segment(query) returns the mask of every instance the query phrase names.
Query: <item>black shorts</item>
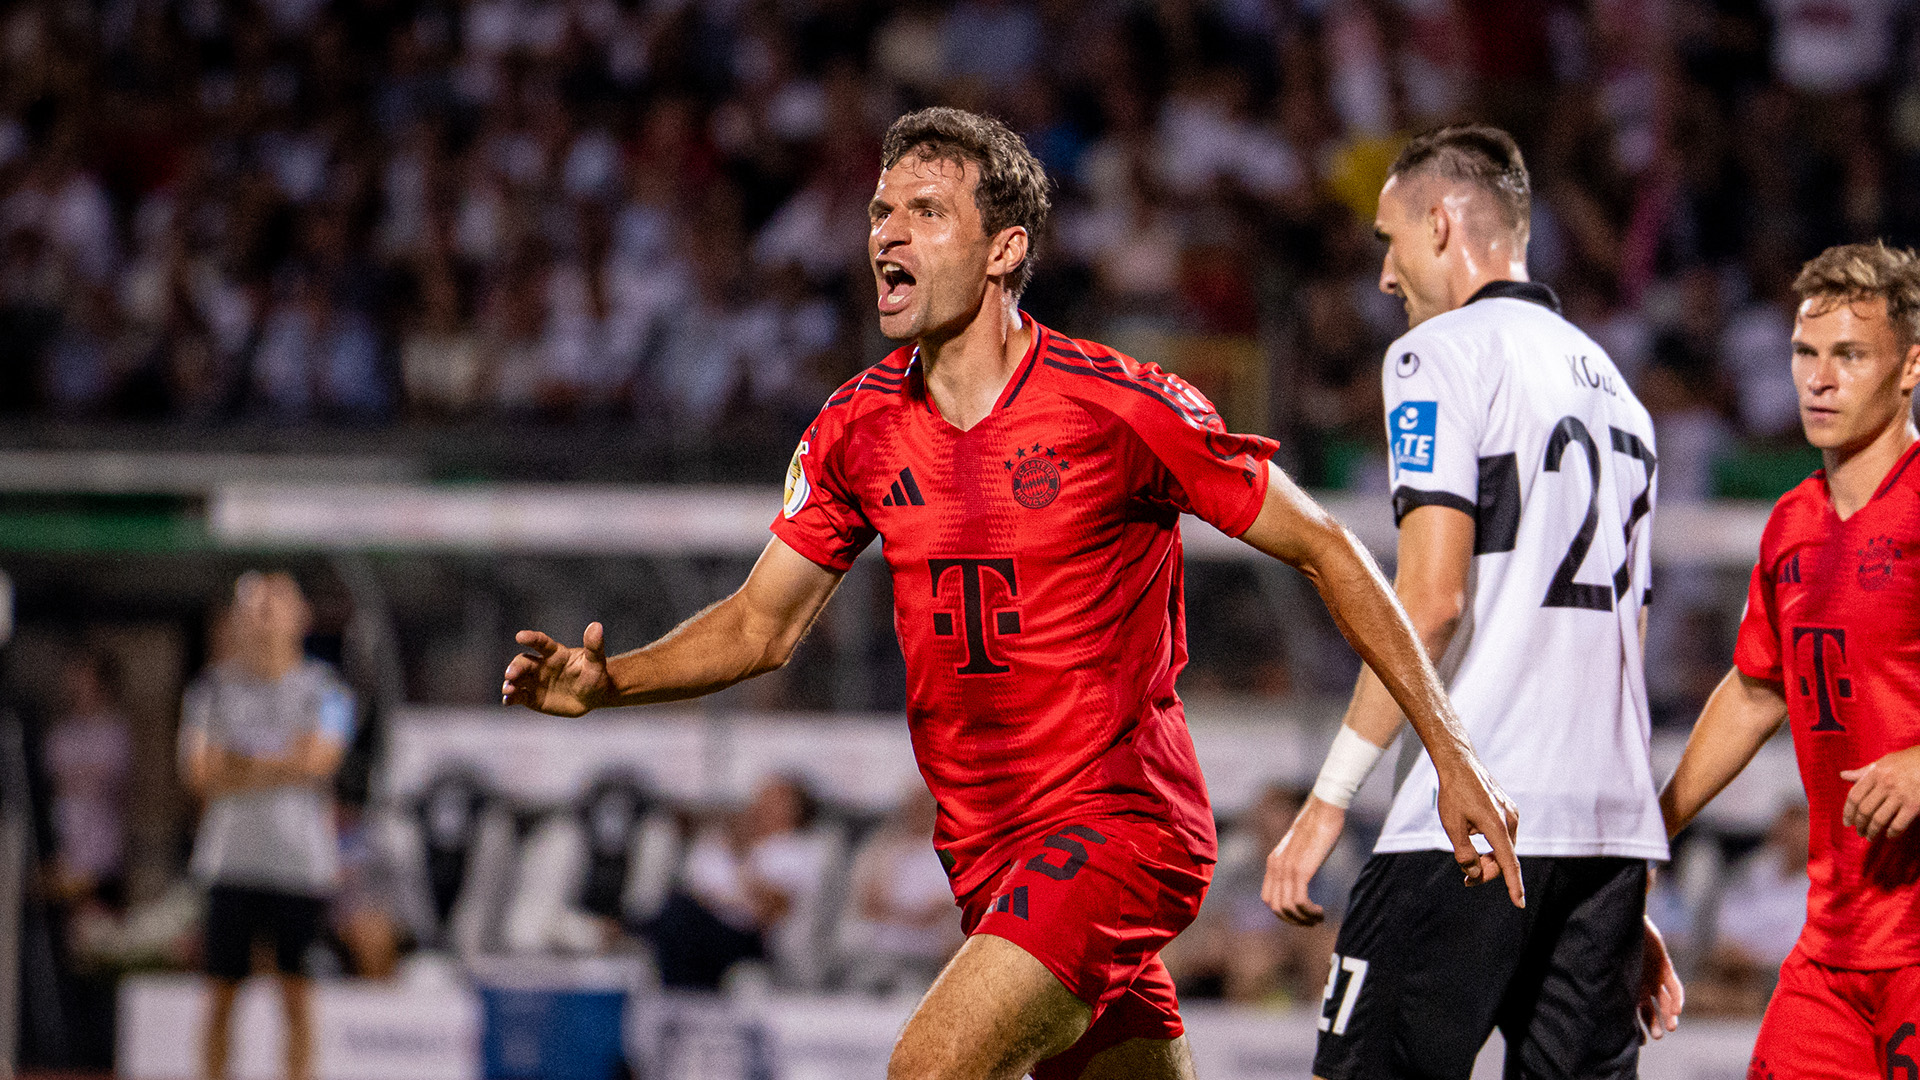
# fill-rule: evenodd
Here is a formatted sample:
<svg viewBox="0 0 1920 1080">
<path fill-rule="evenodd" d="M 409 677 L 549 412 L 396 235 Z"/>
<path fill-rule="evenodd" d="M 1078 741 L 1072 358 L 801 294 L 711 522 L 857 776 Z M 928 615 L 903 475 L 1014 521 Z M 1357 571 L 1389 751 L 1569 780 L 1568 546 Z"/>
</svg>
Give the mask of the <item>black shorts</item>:
<svg viewBox="0 0 1920 1080">
<path fill-rule="evenodd" d="M 1596 857 L 1523 857 L 1528 907 L 1513 908 L 1503 882 L 1466 888 L 1451 852 L 1430 851 L 1374 855 L 1353 889 L 1322 1004 L 1314 1074 L 1327 1080 L 1402 1078 L 1465 1080 L 1495 1026 L 1506 1037 L 1508 1079 L 1607 1080 L 1636 1077 L 1639 1041 L 1635 1018 L 1641 961 L 1647 868 L 1644 860 Z"/>
<path fill-rule="evenodd" d="M 214 886 L 210 891 L 205 930 L 205 958 L 207 973 L 218 979 L 241 980 L 250 973 L 253 946 L 259 938 L 273 942 L 277 970 L 283 974 L 304 975 L 306 954 L 320 936 L 326 904 L 322 898 L 273 890 L 231 886 Z"/>
</svg>

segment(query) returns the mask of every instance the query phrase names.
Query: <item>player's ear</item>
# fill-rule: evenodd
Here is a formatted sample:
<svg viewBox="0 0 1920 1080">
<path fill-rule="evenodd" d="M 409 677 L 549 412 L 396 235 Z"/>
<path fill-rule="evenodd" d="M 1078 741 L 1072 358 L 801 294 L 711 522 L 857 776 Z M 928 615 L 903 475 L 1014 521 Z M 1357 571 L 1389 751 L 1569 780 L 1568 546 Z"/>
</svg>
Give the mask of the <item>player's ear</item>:
<svg viewBox="0 0 1920 1080">
<path fill-rule="evenodd" d="M 1445 251 L 1451 241 L 1455 223 L 1447 205 L 1443 202 L 1435 202 L 1428 211 L 1428 224 L 1433 253 L 1437 256 Z"/>
<path fill-rule="evenodd" d="M 1909 344 L 1905 352 L 1899 386 L 1902 392 L 1912 392 L 1920 383 L 1920 342 Z"/>
<path fill-rule="evenodd" d="M 990 276 L 1005 276 L 1013 274 L 1025 261 L 1029 251 L 1030 237 L 1025 227 L 1016 225 L 1001 230 L 993 239 L 989 255 L 990 260 L 987 271 Z"/>
</svg>

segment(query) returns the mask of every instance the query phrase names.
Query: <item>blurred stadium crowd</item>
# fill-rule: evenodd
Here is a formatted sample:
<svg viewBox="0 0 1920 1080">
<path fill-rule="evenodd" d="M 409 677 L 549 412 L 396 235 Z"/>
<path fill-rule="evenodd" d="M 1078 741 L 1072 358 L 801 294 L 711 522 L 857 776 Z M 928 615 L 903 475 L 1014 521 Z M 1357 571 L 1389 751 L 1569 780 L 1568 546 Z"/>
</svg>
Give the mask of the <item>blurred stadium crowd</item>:
<svg viewBox="0 0 1920 1080">
<path fill-rule="evenodd" d="M 652 478 L 730 476 L 777 461 L 833 384 L 881 355 L 861 241 L 881 130 L 902 110 L 938 100 L 997 112 L 1025 134 L 1059 183 L 1058 209 L 1028 304 L 1041 319 L 1189 371 L 1235 424 L 1277 433 L 1311 484 L 1378 485 L 1377 362 L 1404 322 L 1396 301 L 1378 294 L 1370 214 L 1383 169 L 1405 133 L 1463 115 L 1505 124 L 1519 135 L 1536 177 L 1533 263 L 1661 414 L 1665 497 L 1684 498 L 1742 483 L 1713 471 L 1740 444 L 1790 435 L 1795 414 L 1784 372 L 1787 284 L 1799 260 L 1829 243 L 1881 235 L 1906 243 L 1920 230 L 1920 72 L 1905 0 L 1205 0 L 1166 2 L 771 0 L 98 0 L 20 0 L 0 26 L 0 410 L 46 419 L 143 419 L 184 426 L 389 425 L 483 417 L 614 424 L 657 456 Z"/>
</svg>

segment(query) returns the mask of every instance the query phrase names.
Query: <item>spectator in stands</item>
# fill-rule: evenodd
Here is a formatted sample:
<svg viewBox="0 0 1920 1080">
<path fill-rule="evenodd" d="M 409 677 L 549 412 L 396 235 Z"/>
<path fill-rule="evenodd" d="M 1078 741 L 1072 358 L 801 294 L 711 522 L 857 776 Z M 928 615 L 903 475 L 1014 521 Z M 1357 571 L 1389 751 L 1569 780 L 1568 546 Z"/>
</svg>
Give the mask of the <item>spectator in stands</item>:
<svg viewBox="0 0 1920 1080">
<path fill-rule="evenodd" d="M 109 1068 L 112 1058 L 106 1047 L 88 1044 L 110 1042 L 116 975 L 99 944 L 100 928 L 117 926 L 124 907 L 125 797 L 133 761 L 129 720 L 119 705 L 117 667 L 108 653 L 84 647 L 67 658 L 60 673 L 58 709 L 41 742 L 41 759 L 48 784 L 52 843 L 40 872 L 54 921 L 56 954 L 62 961 L 57 984 L 74 1057 L 69 1065 Z"/>
<path fill-rule="evenodd" d="M 624 771 L 607 775 L 589 785 L 574 806 L 548 816 L 527 840 L 520 854 L 513 891 L 505 916 L 503 936 L 507 951 L 521 953 L 601 954 L 615 948 L 629 932 L 657 912 L 664 900 L 678 854 L 678 835 L 671 820 L 653 811 L 652 801 L 636 778 Z"/>
<path fill-rule="evenodd" d="M 937 805 L 924 785 L 916 781 L 884 824 L 859 848 L 852 865 L 852 918 L 848 920 L 847 947 L 852 956 L 850 982 L 855 989 L 916 996 L 924 992 L 964 940 L 947 873 L 932 845 Z"/>
<path fill-rule="evenodd" d="M 351 733 L 355 711 L 351 695 L 329 666 L 303 655 L 311 612 L 297 583 L 289 574 L 248 572 L 236 583 L 230 629 L 231 658 L 206 670 L 188 689 L 182 711 L 180 754 L 185 781 L 204 803 L 192 861 L 194 876 L 209 887 L 205 959 L 212 990 L 204 1037 L 206 1078 L 222 1080 L 228 1075 L 231 1018 L 240 981 L 249 973 L 256 939 L 271 939 L 287 1023 L 286 1068 L 291 1080 L 312 1080 L 311 984 L 304 974 L 306 955 L 321 932 L 326 901 L 338 879 L 338 848 L 334 833 L 331 782 Z"/>
<path fill-rule="evenodd" d="M 718 990 L 729 968 L 741 960 L 764 959 L 774 962 L 776 973 L 805 965 L 809 959 L 804 953 L 819 946 L 814 920 L 827 858 L 820 835 L 811 829 L 819 812 L 819 804 L 803 782 L 791 776 L 776 776 L 762 782 L 746 808 L 697 836 L 688 853 L 678 887 L 668 897 L 660 913 L 644 925 L 642 931 L 654 947 L 664 985 L 671 987 Z"/>
<path fill-rule="evenodd" d="M 84 648 L 67 659 L 61 676 L 62 709 L 47 730 L 41 750 L 50 788 L 53 846 L 46 870 L 46 881 L 53 896 L 76 906 L 104 901 L 118 907 L 125 850 L 124 802 L 132 761 L 132 740 L 129 720 L 118 702 L 118 671 L 108 653 Z"/>
<path fill-rule="evenodd" d="M 1796 794 L 1777 813 L 1761 846 L 1731 868 L 1718 898 L 1713 923 L 1713 943 L 1688 986 L 1688 1005 L 1703 1012 L 1758 1017 L 1765 1009 L 1781 966 L 1798 939 L 1807 914 L 1809 817 L 1806 803 Z"/>
<path fill-rule="evenodd" d="M 1346 839 L 1311 885 L 1315 901 L 1328 908 L 1328 919 L 1309 929 L 1279 922 L 1260 897 L 1266 857 L 1285 835 L 1307 792 L 1277 783 L 1265 788 L 1240 825 L 1222 837 L 1221 859 L 1199 916 L 1163 954 L 1184 995 L 1205 996 L 1208 990 L 1231 1001 L 1247 1003 L 1269 1001 L 1299 1003 L 1318 1000 L 1325 983 L 1328 961 L 1338 929 L 1336 897 L 1343 897 L 1361 861 Z"/>
</svg>

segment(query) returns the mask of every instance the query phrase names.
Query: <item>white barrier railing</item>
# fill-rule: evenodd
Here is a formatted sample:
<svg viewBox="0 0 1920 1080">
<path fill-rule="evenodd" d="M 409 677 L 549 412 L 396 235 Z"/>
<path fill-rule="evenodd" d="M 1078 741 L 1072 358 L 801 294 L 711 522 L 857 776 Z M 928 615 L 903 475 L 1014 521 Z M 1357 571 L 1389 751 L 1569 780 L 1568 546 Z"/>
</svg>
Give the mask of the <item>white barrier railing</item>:
<svg viewBox="0 0 1920 1080">
<path fill-rule="evenodd" d="M 679 555 L 754 555 L 768 542 L 768 526 L 781 505 L 777 488 L 691 486 L 493 485 L 442 487 L 414 484 L 277 484 L 219 486 L 208 505 L 208 530 L 218 544 L 255 548 L 448 550 L 530 554 Z M 1668 504 L 1655 514 L 1654 557 L 1661 565 L 1751 565 L 1769 505 L 1724 501 L 1705 504 Z M 1323 492 L 1317 498 L 1379 556 L 1392 553 L 1396 535 L 1387 498 Z M 1184 528 L 1188 551 L 1197 558 L 1252 559 L 1263 557 L 1191 517 Z"/>
<path fill-rule="evenodd" d="M 906 788 L 919 782 L 903 716 L 703 712 L 681 707 L 622 708 L 571 721 L 540 717 L 518 708 L 406 706 L 396 710 L 380 778 L 381 793 L 392 800 L 414 796 L 441 769 L 458 766 L 479 770 L 503 795 L 530 806 L 551 806 L 571 801 L 599 774 L 616 767 L 631 770 L 669 798 L 695 803 L 728 803 L 742 800 L 762 776 L 790 772 L 806 777 L 820 794 L 843 806 L 876 811 L 891 806 Z M 1197 705 L 1189 708 L 1189 727 L 1215 809 L 1223 818 L 1238 816 L 1272 781 L 1310 787 L 1344 702 L 1322 701 L 1228 711 Z M 1702 814 L 1703 824 L 1743 832 L 1763 832 L 1784 800 L 1799 797 L 1800 782 L 1790 743 L 1783 736 L 1767 744 L 1749 767 Z M 1355 799 L 1358 812 L 1382 816 L 1391 797 L 1394 755 L 1389 755 Z M 1652 750 L 1656 778 L 1669 776 L 1684 747 L 1685 733 L 1657 733 Z"/>
</svg>

